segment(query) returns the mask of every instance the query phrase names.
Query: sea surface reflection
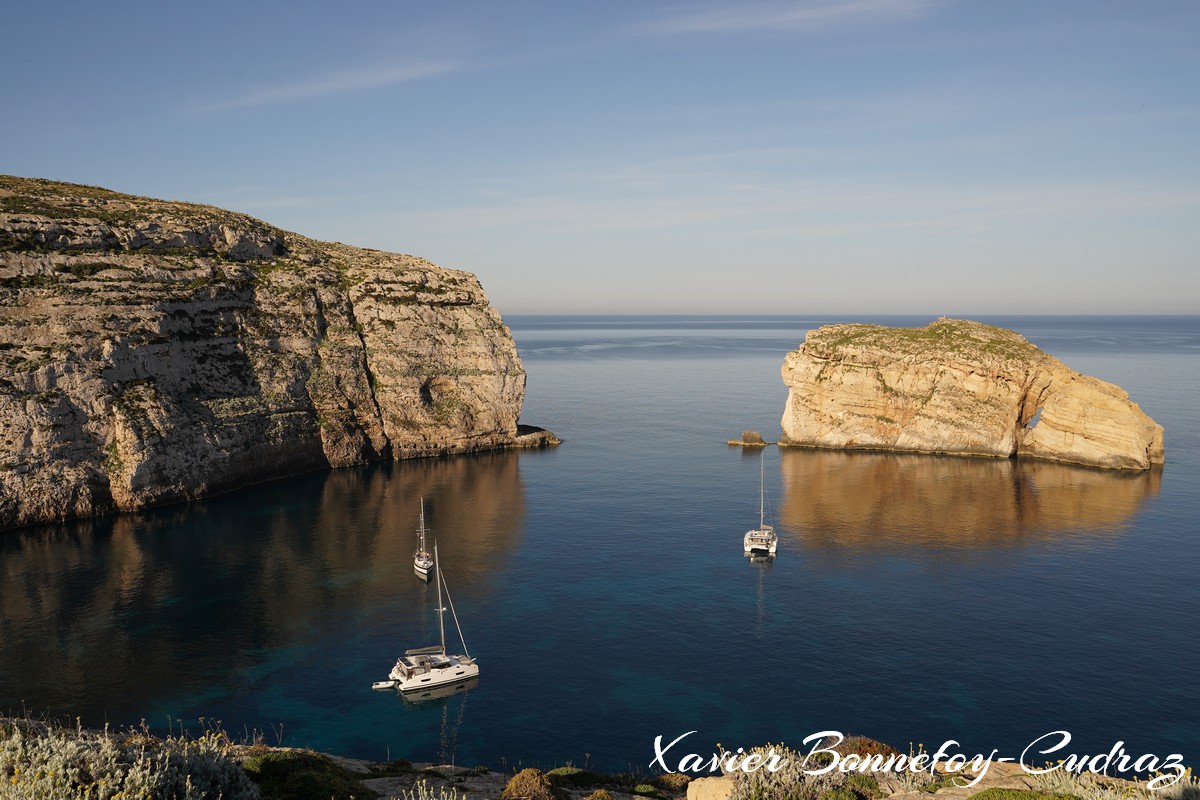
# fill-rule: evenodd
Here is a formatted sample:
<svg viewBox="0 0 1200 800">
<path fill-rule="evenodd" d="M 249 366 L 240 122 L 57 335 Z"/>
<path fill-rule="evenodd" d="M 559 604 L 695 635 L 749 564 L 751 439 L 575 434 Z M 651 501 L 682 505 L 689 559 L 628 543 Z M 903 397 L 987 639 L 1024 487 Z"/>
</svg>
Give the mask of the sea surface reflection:
<svg viewBox="0 0 1200 800">
<path fill-rule="evenodd" d="M 785 541 L 802 549 L 837 549 L 888 552 L 911 547 L 976 550 L 1018 547 L 1039 541 L 1068 537 L 1082 542 L 1113 537 L 1126 529 L 1144 501 L 1160 493 L 1162 467 L 1143 472 L 1092 469 L 1029 459 L 1002 459 L 814 450 L 783 448 L 779 454 L 783 497 L 779 514 Z"/>
<path fill-rule="evenodd" d="M 519 543 L 525 509 L 517 453 L 415 461 L 313 475 L 191 505 L 43 527 L 0 537 L 2 595 L 0 697 L 33 700 L 38 713 L 81 715 L 94 721 L 147 713 L 182 693 L 215 700 L 272 679 L 294 681 L 296 676 L 279 674 L 301 664 L 314 647 L 335 651 L 349 645 L 342 637 L 380 617 L 394 618 L 398 641 L 436 642 L 431 587 L 413 577 L 412 562 L 420 500 L 424 497 L 427 521 L 442 550 L 444 570 L 454 577 L 457 599 L 486 594 L 495 571 Z M 379 652 L 380 671 L 397 654 L 393 645 Z"/>
</svg>

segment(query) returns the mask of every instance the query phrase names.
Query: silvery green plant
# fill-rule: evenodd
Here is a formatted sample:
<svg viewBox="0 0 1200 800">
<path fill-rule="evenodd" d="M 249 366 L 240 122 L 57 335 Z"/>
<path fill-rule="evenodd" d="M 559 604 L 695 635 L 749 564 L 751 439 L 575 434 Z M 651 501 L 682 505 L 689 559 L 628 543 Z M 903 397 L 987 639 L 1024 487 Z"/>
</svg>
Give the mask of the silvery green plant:
<svg viewBox="0 0 1200 800">
<path fill-rule="evenodd" d="M 818 775 L 808 774 L 803 769 L 804 755 L 782 745 L 768 745 L 749 749 L 748 754 L 761 755 L 765 760 L 772 752 L 780 756 L 780 768 L 772 771 L 764 767 L 748 772 L 739 769 L 726 772 L 725 776 L 734 782 L 729 800 L 817 800 L 832 790 L 840 788 L 846 776 L 835 771 Z"/>
<path fill-rule="evenodd" d="M 261 794 L 232 756 L 232 743 L 223 732 L 208 730 L 198 738 L 170 737 L 160 740 L 144 731 L 114 732 L 107 729 L 101 732 L 59 728 L 30 721 L 13 721 L 0 726 L 0 799 L 14 800 L 258 800 Z"/>
<path fill-rule="evenodd" d="M 1083 800 L 1200 800 L 1200 782 L 1189 770 L 1173 785 L 1153 790 L 1147 788 L 1145 781 L 1116 780 L 1086 772 L 1079 774 L 1061 769 L 1033 774 L 1029 776 L 1030 784 L 1037 790 L 1062 795 L 1072 795 Z"/>
</svg>

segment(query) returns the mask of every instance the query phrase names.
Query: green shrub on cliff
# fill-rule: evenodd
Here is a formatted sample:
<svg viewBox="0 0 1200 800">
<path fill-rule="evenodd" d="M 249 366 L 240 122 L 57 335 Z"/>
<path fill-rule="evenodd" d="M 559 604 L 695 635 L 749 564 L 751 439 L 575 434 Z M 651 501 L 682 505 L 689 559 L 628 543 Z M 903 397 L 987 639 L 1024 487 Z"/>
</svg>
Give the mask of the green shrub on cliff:
<svg viewBox="0 0 1200 800">
<path fill-rule="evenodd" d="M 348 800 L 374 797 L 375 793 L 365 788 L 353 774 L 337 764 L 327 756 L 313 752 L 297 750 L 272 750 L 261 755 L 248 758 L 244 764 L 245 773 L 260 787 L 263 797 L 268 800 Z"/>
<path fill-rule="evenodd" d="M 514 775 L 508 782 L 502 794 L 503 800 L 557 800 L 554 788 L 549 778 L 537 768 L 526 768 Z"/>
<path fill-rule="evenodd" d="M 1039 791 L 997 787 L 988 789 L 970 796 L 974 800 L 1081 800 L 1077 796 L 1065 795 Z"/>
<path fill-rule="evenodd" d="M 658 776 L 654 779 L 654 783 L 663 790 L 670 793 L 675 794 L 686 792 L 687 786 L 691 780 L 690 776 L 681 772 L 669 773 Z"/>
<path fill-rule="evenodd" d="M 580 789 L 594 787 L 606 781 L 604 777 L 588 770 L 572 766 L 563 766 L 548 771 L 544 774 L 554 786 L 569 789 Z"/>
</svg>

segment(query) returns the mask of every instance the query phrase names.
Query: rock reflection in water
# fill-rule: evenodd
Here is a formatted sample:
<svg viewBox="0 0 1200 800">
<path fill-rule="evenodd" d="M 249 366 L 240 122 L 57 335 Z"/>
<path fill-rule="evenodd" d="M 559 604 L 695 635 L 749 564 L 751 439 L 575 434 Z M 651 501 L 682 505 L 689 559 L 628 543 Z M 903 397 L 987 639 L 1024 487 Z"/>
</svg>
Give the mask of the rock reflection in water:
<svg viewBox="0 0 1200 800">
<path fill-rule="evenodd" d="M 781 449 L 783 500 L 781 508 L 782 537 L 801 547 L 855 550 L 886 550 L 894 547 L 917 546 L 936 548 L 990 549 L 1064 537 L 1083 539 L 1114 536 L 1124 529 L 1146 498 L 1159 494 L 1161 467 L 1137 473 L 1076 467 L 1034 460 Z"/>
<path fill-rule="evenodd" d="M 354 629 L 354 620 L 393 618 L 410 622 L 430 617 L 429 588 L 413 576 L 412 561 L 421 496 L 458 603 L 487 590 L 493 567 L 513 552 L 526 514 L 516 452 L 403 462 L 308 476 L 190 505 L 0 534 L 0 714 L 27 704 L 38 713 L 84 714 L 85 722 L 103 713 L 111 719 L 146 713 L 165 699 L 196 692 L 196 700 L 214 696 L 213 675 L 229 676 L 232 683 L 266 681 L 283 660 L 304 658 Z"/>
</svg>

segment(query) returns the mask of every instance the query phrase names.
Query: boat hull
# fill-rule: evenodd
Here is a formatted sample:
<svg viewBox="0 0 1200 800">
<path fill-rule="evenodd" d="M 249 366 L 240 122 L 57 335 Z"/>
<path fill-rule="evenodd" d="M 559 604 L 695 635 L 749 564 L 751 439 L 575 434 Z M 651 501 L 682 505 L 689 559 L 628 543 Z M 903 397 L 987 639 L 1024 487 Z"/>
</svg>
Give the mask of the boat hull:
<svg viewBox="0 0 1200 800">
<path fill-rule="evenodd" d="M 446 698 L 469 691 L 477 687 L 479 683 L 479 677 L 474 677 L 433 687 L 400 693 L 405 702 L 416 704 Z"/>
<path fill-rule="evenodd" d="M 479 677 L 479 665 L 472 660 L 459 661 L 459 657 L 450 656 L 450 663 L 443 666 L 434 666 L 422 671 L 406 670 L 397 665 L 389 675 L 389 679 L 395 681 L 395 686 L 401 693 L 418 692 Z"/>
<path fill-rule="evenodd" d="M 744 537 L 744 555 L 776 555 L 778 538 L 774 531 L 760 531 L 748 531 Z"/>
</svg>

